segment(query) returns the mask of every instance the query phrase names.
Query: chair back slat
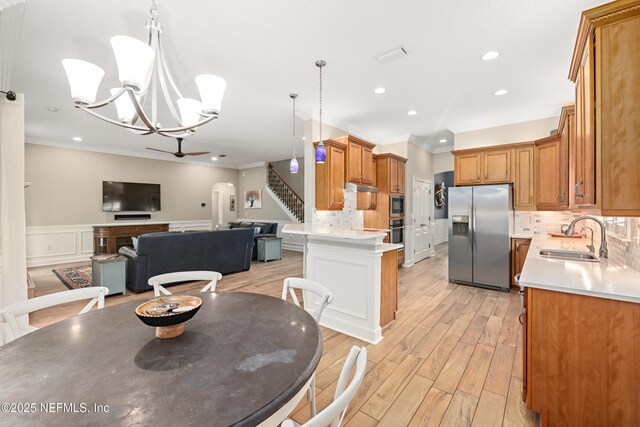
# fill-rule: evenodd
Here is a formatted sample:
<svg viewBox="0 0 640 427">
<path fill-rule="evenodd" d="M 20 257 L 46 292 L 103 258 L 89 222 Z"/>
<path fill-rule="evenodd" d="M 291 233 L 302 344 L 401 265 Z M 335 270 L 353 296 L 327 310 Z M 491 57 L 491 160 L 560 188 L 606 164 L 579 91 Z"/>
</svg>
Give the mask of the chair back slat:
<svg viewBox="0 0 640 427">
<path fill-rule="evenodd" d="M 87 287 L 85 288 L 75 289 L 42 296 L 19 302 L 0 309 L 0 322 L 6 322 L 13 338 L 13 340 L 38 329 L 29 325 L 23 324 L 17 319 L 21 316 L 53 306 L 81 300 L 90 299 L 89 303 L 81 310 L 79 314 L 84 314 L 97 304 L 99 310 L 104 307 L 104 300 L 109 291 L 107 287 Z"/>
<path fill-rule="evenodd" d="M 283 301 L 287 299 L 287 293 L 290 293 L 293 303 L 300 307 L 300 303 L 295 292 L 295 289 L 299 289 L 310 293 L 320 298 L 320 303 L 316 309 L 311 310 L 311 303 L 305 304 L 310 306 L 308 308 L 315 320 L 319 323 L 323 312 L 327 305 L 331 303 L 333 299 L 332 293 L 326 287 L 321 284 L 311 280 L 302 278 L 286 278 L 284 281 L 282 296 Z"/>
<path fill-rule="evenodd" d="M 185 271 L 183 272 L 178 272 L 168 273 L 151 277 L 148 281 L 148 284 L 154 288 L 154 296 L 159 297 L 161 293 L 165 295 L 171 295 L 172 293 L 162 286 L 171 283 L 199 281 L 203 281 L 208 280 L 209 282 L 200 292 L 216 292 L 217 282 L 223 277 L 219 272 L 209 271 Z"/>
</svg>

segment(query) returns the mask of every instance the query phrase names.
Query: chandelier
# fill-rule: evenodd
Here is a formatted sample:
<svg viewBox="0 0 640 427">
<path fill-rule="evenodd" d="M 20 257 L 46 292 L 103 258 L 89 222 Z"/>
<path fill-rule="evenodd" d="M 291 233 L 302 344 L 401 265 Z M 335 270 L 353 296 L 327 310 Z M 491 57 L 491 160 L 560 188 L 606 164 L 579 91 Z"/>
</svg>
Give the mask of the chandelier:
<svg viewBox="0 0 640 427">
<path fill-rule="evenodd" d="M 157 134 L 172 138 L 190 136 L 197 128 L 217 118 L 219 114 L 224 93 L 227 84 L 225 80 L 215 75 L 205 74 L 198 75 L 195 80 L 200 96 L 200 100 L 183 97 L 170 73 L 163 51 L 162 39 L 163 29 L 158 19 L 156 0 L 152 0 L 150 18 L 145 27 L 148 31 L 148 39 L 147 43 L 131 37 L 120 35 L 115 36 L 110 39 L 117 65 L 121 86 L 109 89 L 111 96 L 101 101 L 96 101 L 97 90 L 104 75 L 103 69 L 92 63 L 77 59 L 63 59 L 62 63 L 68 78 L 72 97 L 76 107 L 102 120 L 125 128 L 138 135 Z M 158 102 L 161 94 L 176 124 L 165 127 L 158 120 Z M 117 112 L 117 120 L 101 115 L 97 110 L 110 104 L 114 104 Z M 150 106 L 150 114 L 143 109 L 148 98 Z M 174 103 L 172 92 L 176 99 Z"/>
</svg>

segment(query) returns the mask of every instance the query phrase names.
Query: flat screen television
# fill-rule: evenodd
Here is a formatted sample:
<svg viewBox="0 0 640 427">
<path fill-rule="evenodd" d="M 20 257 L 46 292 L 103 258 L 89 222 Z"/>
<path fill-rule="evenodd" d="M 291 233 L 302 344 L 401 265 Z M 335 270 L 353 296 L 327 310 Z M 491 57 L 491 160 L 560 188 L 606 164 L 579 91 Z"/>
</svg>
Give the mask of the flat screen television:
<svg viewBox="0 0 640 427">
<path fill-rule="evenodd" d="M 160 194 L 160 185 L 158 184 L 103 181 L 103 205 L 102 210 L 106 212 L 159 211 L 161 207 Z"/>
</svg>

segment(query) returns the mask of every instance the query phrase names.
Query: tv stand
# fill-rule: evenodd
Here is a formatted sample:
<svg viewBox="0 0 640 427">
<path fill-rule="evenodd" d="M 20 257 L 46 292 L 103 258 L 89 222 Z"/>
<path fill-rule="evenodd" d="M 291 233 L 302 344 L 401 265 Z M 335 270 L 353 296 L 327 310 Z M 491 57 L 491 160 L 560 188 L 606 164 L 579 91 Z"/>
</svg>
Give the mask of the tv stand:
<svg viewBox="0 0 640 427">
<path fill-rule="evenodd" d="M 132 246 L 132 238 L 144 234 L 156 232 L 164 232 L 169 231 L 169 223 L 160 223 L 150 224 L 105 225 L 93 226 L 94 248 L 94 255 L 109 254 L 116 254 L 120 248 L 124 246 Z"/>
</svg>

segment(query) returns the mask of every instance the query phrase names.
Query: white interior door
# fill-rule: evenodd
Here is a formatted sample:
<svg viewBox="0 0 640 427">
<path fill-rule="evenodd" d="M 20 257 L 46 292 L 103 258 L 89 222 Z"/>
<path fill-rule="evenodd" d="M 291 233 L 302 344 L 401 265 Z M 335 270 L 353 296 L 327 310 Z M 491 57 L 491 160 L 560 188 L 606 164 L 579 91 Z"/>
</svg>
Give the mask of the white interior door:
<svg viewBox="0 0 640 427">
<path fill-rule="evenodd" d="M 431 181 L 413 177 L 413 211 L 414 251 L 413 262 L 418 262 L 432 255 L 433 254 L 432 245 L 433 236 L 431 226 Z"/>
</svg>

